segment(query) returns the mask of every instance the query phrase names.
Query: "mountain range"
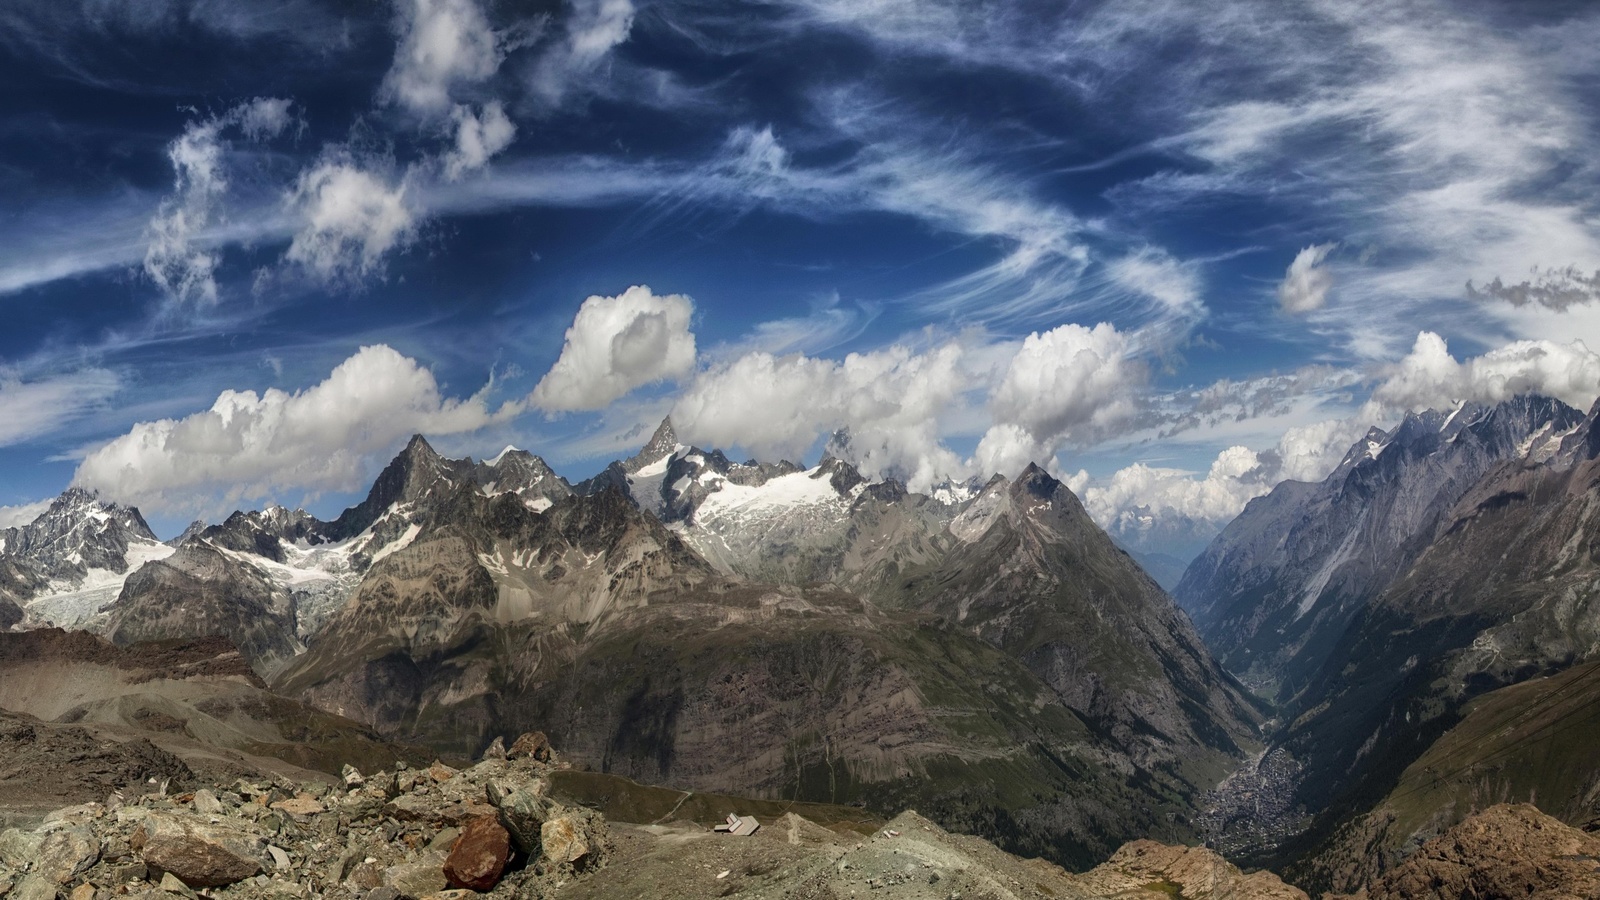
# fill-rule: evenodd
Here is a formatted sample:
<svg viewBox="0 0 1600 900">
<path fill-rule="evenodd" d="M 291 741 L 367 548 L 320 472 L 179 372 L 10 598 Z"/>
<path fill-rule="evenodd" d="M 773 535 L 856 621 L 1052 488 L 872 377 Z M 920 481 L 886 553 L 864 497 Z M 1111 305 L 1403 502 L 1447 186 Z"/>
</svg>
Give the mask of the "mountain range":
<svg viewBox="0 0 1600 900">
<path fill-rule="evenodd" d="M 70 489 L 33 523 L 0 534 L 0 620 L 14 630 L 59 626 L 95 632 L 119 646 L 224 637 L 274 712 L 250 728 L 269 736 L 297 717 L 328 716 L 319 733 L 473 759 L 501 735 L 542 729 L 583 769 L 698 792 L 862 806 L 885 818 L 911 806 L 946 827 L 983 834 L 1010 850 L 1085 869 L 1130 839 L 1205 840 L 1245 864 L 1270 864 L 1307 889 L 1354 891 L 1399 866 L 1417 847 L 1491 802 L 1535 801 L 1569 825 L 1600 824 L 1600 767 L 1584 755 L 1591 663 L 1600 650 L 1594 512 L 1600 504 L 1600 406 L 1586 415 L 1553 399 L 1522 395 L 1497 405 L 1420 412 L 1366 435 L 1322 483 L 1285 482 L 1249 504 L 1187 568 L 1171 598 L 1060 481 L 1041 469 L 914 492 L 895 480 L 869 480 L 844 460 L 747 462 L 681 443 L 666 420 L 637 454 L 573 485 L 533 454 L 510 447 L 489 460 L 446 459 L 418 435 L 378 475 L 365 499 L 329 521 L 282 507 L 243 511 L 160 544 L 137 512 Z M 120 688 L 88 704 L 204 730 L 207 712 L 257 700 L 133 699 Z"/>
<path fill-rule="evenodd" d="M 863 804 L 890 814 L 911 805 L 951 826 L 992 835 L 1010 848 L 1087 866 L 1132 837 L 1197 838 L 1196 800 L 1256 744 L 1263 709 L 1215 662 L 1173 601 L 1093 523 L 1070 490 L 1042 470 L 919 494 L 892 480 L 871 482 L 844 461 L 827 457 L 815 466 L 746 462 L 680 443 L 666 420 L 640 452 L 573 486 L 533 454 L 510 448 L 488 461 L 444 459 L 419 435 L 379 474 L 365 500 L 330 521 L 275 507 L 191 527 L 168 547 L 144 530 L 100 566 L 121 580 L 92 603 L 77 600 L 70 623 L 52 619 L 72 575 L 40 556 L 36 591 L 15 594 L 24 623 L 86 627 L 120 644 L 224 634 L 274 692 L 355 721 L 384 737 L 470 758 L 498 735 L 542 728 L 582 765 L 642 781 L 765 797 Z M 73 493 L 87 519 L 136 520 L 138 514 Z"/>
</svg>

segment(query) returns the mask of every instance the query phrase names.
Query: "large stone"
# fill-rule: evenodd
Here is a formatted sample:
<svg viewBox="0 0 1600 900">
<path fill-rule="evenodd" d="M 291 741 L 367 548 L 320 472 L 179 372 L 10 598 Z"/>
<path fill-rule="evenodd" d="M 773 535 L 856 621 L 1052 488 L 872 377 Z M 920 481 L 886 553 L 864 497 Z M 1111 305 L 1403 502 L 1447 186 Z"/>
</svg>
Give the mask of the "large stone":
<svg viewBox="0 0 1600 900">
<path fill-rule="evenodd" d="M 452 847 L 443 868 L 443 873 L 451 886 L 481 892 L 489 891 L 498 884 L 511 857 L 511 845 L 509 832 L 493 817 L 482 816 L 469 821 Z"/>
<path fill-rule="evenodd" d="M 19 870 L 24 869 L 37 858 L 42 840 L 42 835 L 13 828 L 0 831 L 0 863 Z"/>
<path fill-rule="evenodd" d="M 38 848 L 38 856 L 33 867 L 33 872 L 58 884 L 66 884 L 89 869 L 99 860 L 100 844 L 92 833 L 77 829 L 64 829 L 51 832 L 43 838 Z"/>
<path fill-rule="evenodd" d="M 224 812 L 224 808 L 215 793 L 207 789 L 200 789 L 195 792 L 193 798 L 193 806 L 196 813 L 205 816 L 220 815 Z"/>
<path fill-rule="evenodd" d="M 271 803 L 271 809 L 279 810 L 297 818 L 319 814 L 326 811 L 324 806 L 317 800 L 308 796 L 300 796 Z"/>
<path fill-rule="evenodd" d="M 576 868 L 585 868 L 592 850 L 586 823 L 579 817 L 572 814 L 562 814 L 545 821 L 541 828 L 541 843 L 544 859 L 557 866 L 570 865 Z"/>
<path fill-rule="evenodd" d="M 554 756 L 553 749 L 546 735 L 541 730 L 522 734 L 514 741 L 507 753 L 510 759 L 530 758 L 536 761 L 545 762 L 551 761 Z"/>
<path fill-rule="evenodd" d="M 390 866 L 383 871 L 383 886 L 393 888 L 403 898 L 410 900 L 418 900 L 446 888 L 448 884 L 441 866 L 436 862 L 418 862 Z"/>
<path fill-rule="evenodd" d="M 537 856 L 541 845 L 541 829 L 550 812 L 551 803 L 547 797 L 548 783 L 540 779 L 535 779 L 519 786 L 506 793 L 497 785 L 490 785 L 490 799 L 499 809 L 500 822 L 509 833 L 518 848 L 530 856 Z"/>
<path fill-rule="evenodd" d="M 6 896 L 8 900 L 56 900 L 58 886 L 53 882 L 37 875 L 26 875 Z"/>
<path fill-rule="evenodd" d="M 258 841 L 230 828 L 162 814 L 150 814 L 135 831 L 130 844 L 148 866 L 159 871 L 172 873 L 190 887 L 218 887 L 231 884 L 263 872 L 258 853 Z"/>
</svg>

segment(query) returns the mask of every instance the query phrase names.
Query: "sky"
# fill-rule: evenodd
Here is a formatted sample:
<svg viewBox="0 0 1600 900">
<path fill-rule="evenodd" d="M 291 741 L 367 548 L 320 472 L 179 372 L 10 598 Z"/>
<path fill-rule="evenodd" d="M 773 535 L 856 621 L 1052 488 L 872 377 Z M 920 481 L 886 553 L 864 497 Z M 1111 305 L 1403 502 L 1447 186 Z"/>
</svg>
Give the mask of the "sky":
<svg viewBox="0 0 1600 900">
<path fill-rule="evenodd" d="M 1541 391 L 1586 409 L 1600 393 L 1600 10 L 1588 3 L 1299 0 L 1040 2 L 969 0 L 540 0 L 283 0 L 9 0 L 0 17 L 0 526 L 25 520 L 69 484 L 139 507 L 164 538 L 190 521 L 275 502 L 329 516 L 353 500 L 414 431 L 448 454 L 490 457 L 508 443 L 537 452 L 573 481 L 633 452 L 670 413 L 683 440 L 745 456 L 813 464 L 826 451 L 919 488 L 1042 464 L 1068 482 L 1103 524 L 1212 532 L 1279 480 L 1324 478 L 1355 439 L 1414 410 Z"/>
</svg>

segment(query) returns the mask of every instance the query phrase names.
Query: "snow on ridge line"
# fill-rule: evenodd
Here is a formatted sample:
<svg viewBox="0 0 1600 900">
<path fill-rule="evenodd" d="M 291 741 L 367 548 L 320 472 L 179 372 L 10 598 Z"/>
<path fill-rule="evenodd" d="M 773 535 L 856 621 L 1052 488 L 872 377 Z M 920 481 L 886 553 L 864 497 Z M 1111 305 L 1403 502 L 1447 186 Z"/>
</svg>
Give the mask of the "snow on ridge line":
<svg viewBox="0 0 1600 900">
<path fill-rule="evenodd" d="M 724 480 L 721 489 L 708 495 L 696 511 L 695 518 L 714 518 L 731 515 L 757 514 L 805 505 L 830 504 L 846 504 L 846 500 L 841 497 L 828 478 L 817 477 L 821 466 L 808 470 L 776 477 L 756 486 L 747 486 Z"/>
<path fill-rule="evenodd" d="M 500 464 L 507 455 L 516 452 L 523 452 L 519 448 L 509 444 L 492 458 L 486 461 L 486 465 L 495 466 Z"/>
</svg>

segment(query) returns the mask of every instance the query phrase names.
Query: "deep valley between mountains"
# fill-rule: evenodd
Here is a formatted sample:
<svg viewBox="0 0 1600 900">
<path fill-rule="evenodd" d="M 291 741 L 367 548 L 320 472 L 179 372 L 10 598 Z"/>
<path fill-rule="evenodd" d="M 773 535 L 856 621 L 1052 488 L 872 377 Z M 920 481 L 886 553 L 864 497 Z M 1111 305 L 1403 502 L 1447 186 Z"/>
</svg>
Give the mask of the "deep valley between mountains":
<svg viewBox="0 0 1600 900">
<path fill-rule="evenodd" d="M 414 898 L 462 888 L 509 897 L 767 896 L 782 897 L 1305 897 L 1599 896 L 1600 762 L 1600 413 L 1526 395 L 1502 403 L 1414 414 L 1390 432 L 1374 429 L 1321 484 L 1286 482 L 1252 503 L 1198 556 L 1170 596 L 1087 513 L 1073 492 L 1044 469 L 914 493 L 895 481 L 870 482 L 844 461 L 743 463 L 679 442 L 667 420 L 639 453 L 576 485 L 521 449 L 482 462 L 443 458 L 419 435 L 380 473 L 366 499 L 330 522 L 276 506 L 194 526 L 162 544 L 137 512 L 70 489 L 32 523 L 0 534 L 0 810 L 0 890 L 37 900 L 199 889 L 212 896 Z M 202 885 L 148 847 L 179 847 L 212 860 L 238 855 L 240 877 Z M 461 860 L 500 839 L 506 847 L 494 878 L 467 879 Z M 763 829 L 747 838 L 708 831 L 729 812 L 756 815 Z"/>
</svg>

